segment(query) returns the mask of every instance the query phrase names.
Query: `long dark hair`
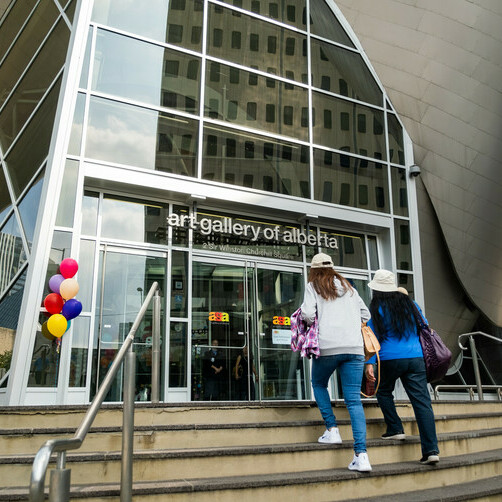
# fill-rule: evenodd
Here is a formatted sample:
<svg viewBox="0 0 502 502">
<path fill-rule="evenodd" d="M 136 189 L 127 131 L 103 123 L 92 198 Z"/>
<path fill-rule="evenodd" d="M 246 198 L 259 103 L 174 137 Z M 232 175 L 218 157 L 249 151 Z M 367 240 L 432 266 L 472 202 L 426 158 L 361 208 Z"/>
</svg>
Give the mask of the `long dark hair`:
<svg viewBox="0 0 502 502">
<path fill-rule="evenodd" d="M 405 294 L 398 292 L 382 292 L 374 290 L 372 299 L 369 308 L 375 332 L 380 341 L 385 340 L 387 334 L 385 330 L 384 317 L 388 320 L 391 329 L 397 336 L 400 340 L 403 336 L 407 336 L 416 329 L 416 318 L 414 312 L 414 306 L 411 299 Z"/>
<path fill-rule="evenodd" d="M 337 278 L 345 288 L 352 293 L 353 289 L 349 282 L 340 274 L 332 268 L 323 267 L 321 268 L 311 268 L 309 274 L 308 281 L 311 282 L 316 292 L 326 300 L 332 300 L 337 298 L 339 294 L 336 288 L 334 278 Z"/>
</svg>

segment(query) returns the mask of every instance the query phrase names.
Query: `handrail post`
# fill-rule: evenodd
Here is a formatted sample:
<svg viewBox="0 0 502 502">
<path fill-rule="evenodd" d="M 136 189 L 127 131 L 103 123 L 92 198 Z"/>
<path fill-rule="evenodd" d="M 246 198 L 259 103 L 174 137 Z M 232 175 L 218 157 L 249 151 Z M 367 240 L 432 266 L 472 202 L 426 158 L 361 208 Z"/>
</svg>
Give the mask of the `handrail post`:
<svg viewBox="0 0 502 502">
<path fill-rule="evenodd" d="M 71 477 L 71 469 L 65 469 L 66 457 L 66 451 L 61 451 L 57 453 L 56 469 L 51 470 L 49 485 L 49 502 L 68 502 L 70 499 L 69 495 L 70 491 Z"/>
<path fill-rule="evenodd" d="M 122 451 L 121 476 L 121 485 L 120 498 L 121 502 L 130 502 L 132 499 L 133 458 L 134 424 L 135 377 L 136 371 L 136 355 L 130 346 L 125 358 L 124 385 L 123 398 L 124 402 L 123 409 Z"/>
<path fill-rule="evenodd" d="M 159 401 L 160 359 L 160 311 L 161 309 L 160 296 L 158 291 L 156 291 L 153 300 L 153 308 L 152 357 L 152 372 L 151 395 L 151 403 L 158 403 Z"/>
<path fill-rule="evenodd" d="M 476 383 L 478 394 L 478 400 L 484 400 L 481 382 L 478 359 L 476 350 L 475 343 L 473 336 L 469 336 L 469 341 L 473 365 L 474 372 Z"/>
</svg>

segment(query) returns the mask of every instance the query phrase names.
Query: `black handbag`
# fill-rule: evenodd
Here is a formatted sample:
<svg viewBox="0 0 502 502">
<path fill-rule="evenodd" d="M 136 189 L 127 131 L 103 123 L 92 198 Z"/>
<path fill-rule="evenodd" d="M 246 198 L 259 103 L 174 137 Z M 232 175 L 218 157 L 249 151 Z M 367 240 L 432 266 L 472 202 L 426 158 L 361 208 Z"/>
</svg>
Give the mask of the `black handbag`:
<svg viewBox="0 0 502 502">
<path fill-rule="evenodd" d="M 452 354 L 436 331 L 429 326 L 414 303 L 413 304 L 414 312 L 416 320 L 419 338 L 422 348 L 426 369 L 427 381 L 431 383 L 441 380 L 446 374 L 451 362 Z"/>
</svg>

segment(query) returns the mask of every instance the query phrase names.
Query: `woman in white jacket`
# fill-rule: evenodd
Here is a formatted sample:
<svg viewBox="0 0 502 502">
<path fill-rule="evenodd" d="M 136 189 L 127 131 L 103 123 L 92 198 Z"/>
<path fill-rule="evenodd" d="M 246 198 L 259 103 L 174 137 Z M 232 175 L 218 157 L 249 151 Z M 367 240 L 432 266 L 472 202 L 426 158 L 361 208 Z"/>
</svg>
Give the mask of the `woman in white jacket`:
<svg viewBox="0 0 502 502">
<path fill-rule="evenodd" d="M 348 467 L 350 470 L 371 471 L 371 467 L 366 450 L 366 422 L 360 395 L 364 365 L 364 351 L 361 330 L 361 323 L 370 319 L 370 313 L 357 292 L 344 277 L 335 271 L 332 260 L 327 254 L 319 253 L 312 258 L 309 280 L 301 309 L 303 318 L 309 325 L 313 322 L 316 315 L 318 320 L 320 357 L 312 360 L 312 385 L 316 401 L 326 426 L 326 432 L 317 440 L 322 443 L 341 443 L 342 441 L 332 408 L 329 394 L 327 389 L 329 378 L 337 368 L 341 379 L 344 400 L 350 415 L 353 434 L 355 455 Z"/>
</svg>

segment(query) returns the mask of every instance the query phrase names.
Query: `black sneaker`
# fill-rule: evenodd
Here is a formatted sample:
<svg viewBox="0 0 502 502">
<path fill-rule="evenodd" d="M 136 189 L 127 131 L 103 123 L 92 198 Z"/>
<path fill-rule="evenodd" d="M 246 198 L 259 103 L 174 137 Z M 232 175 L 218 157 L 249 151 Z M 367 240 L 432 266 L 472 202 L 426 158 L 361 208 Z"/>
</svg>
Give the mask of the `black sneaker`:
<svg viewBox="0 0 502 502">
<path fill-rule="evenodd" d="M 381 436 L 382 439 L 397 440 L 404 440 L 406 437 L 406 433 L 405 435 L 404 431 L 400 431 L 402 432 L 392 433 L 386 433 Z"/>
<path fill-rule="evenodd" d="M 439 461 L 439 456 L 436 454 L 427 454 L 429 455 L 425 455 L 420 459 L 420 463 L 423 464 L 434 465 L 438 463 Z"/>
</svg>

